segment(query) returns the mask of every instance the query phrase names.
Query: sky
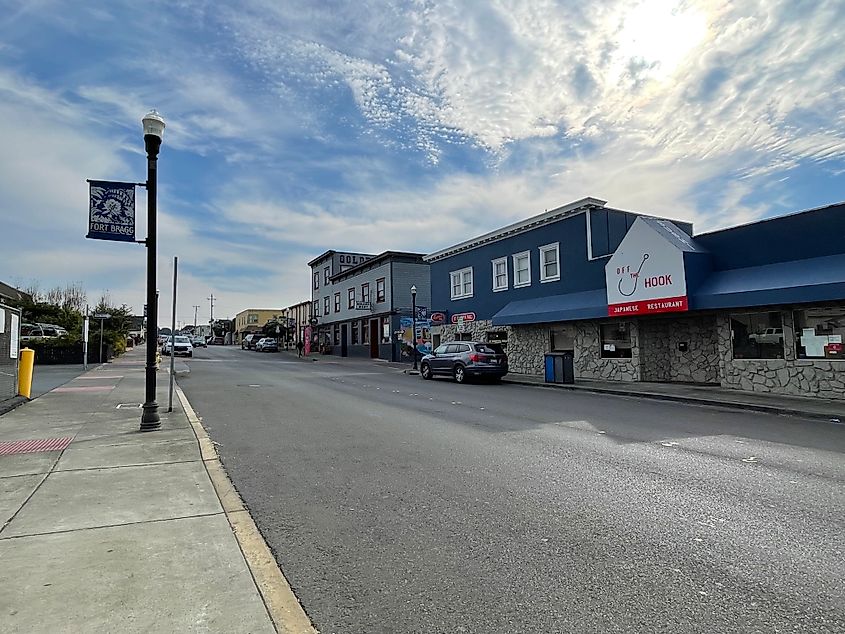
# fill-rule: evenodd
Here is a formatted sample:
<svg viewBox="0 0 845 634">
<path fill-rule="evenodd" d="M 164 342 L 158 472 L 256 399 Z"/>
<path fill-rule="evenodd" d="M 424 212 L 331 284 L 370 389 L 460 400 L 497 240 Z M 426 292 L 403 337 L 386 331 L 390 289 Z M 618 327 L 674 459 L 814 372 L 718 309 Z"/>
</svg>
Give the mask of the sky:
<svg viewBox="0 0 845 634">
<path fill-rule="evenodd" d="M 384 1 L 286 0 L 101 2 L 36 0 L 0 0 L 0 280 L 24 286 L 83 285 L 93 302 L 104 292 L 140 313 L 145 299 L 145 248 L 138 244 L 87 240 L 88 179 L 143 181 L 147 174 L 140 119 L 154 107 L 167 122 L 159 164 L 159 282 L 162 326 L 169 323 L 173 255 L 179 256 L 178 321 L 209 320 L 209 296 L 215 295 L 215 317 L 229 317 L 246 308 L 281 308 L 309 298 L 309 260 L 328 249 L 375 253 L 390 249 L 427 253 L 590 195 L 615 208 L 694 221 L 696 233 L 845 200 L 845 3 L 840 0 L 496 0 L 469 2 L 430 0 Z M 145 190 L 137 189 L 137 239 L 145 237 Z"/>
</svg>

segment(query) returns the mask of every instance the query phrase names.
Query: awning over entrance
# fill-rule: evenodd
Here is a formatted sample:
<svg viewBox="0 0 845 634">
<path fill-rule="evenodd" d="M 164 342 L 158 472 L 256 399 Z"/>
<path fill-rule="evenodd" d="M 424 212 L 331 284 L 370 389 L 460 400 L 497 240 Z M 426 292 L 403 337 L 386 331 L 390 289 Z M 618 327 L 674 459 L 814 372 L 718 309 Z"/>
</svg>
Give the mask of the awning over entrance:
<svg viewBox="0 0 845 634">
<path fill-rule="evenodd" d="M 516 325 L 553 322 L 606 317 L 608 312 L 606 293 L 604 289 L 544 297 L 510 302 L 493 316 L 492 321 L 494 325 Z"/>
<path fill-rule="evenodd" d="M 689 298 L 689 307 L 694 310 L 772 305 L 840 300 L 845 298 L 845 255 L 831 256 L 790 261 L 761 266 L 714 272 L 710 274 Z"/>
</svg>

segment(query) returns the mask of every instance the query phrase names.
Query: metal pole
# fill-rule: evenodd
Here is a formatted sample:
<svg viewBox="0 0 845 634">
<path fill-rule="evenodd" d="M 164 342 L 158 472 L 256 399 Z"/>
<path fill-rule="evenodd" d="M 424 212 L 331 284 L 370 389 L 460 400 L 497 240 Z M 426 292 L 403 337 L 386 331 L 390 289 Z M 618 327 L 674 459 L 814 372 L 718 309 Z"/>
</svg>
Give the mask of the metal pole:
<svg viewBox="0 0 845 634">
<path fill-rule="evenodd" d="M 194 327 L 196 330 L 197 324 L 197 313 L 200 306 L 199 305 L 195 305 L 193 306 L 194 310 Z"/>
<path fill-rule="evenodd" d="M 100 321 L 99 348 L 99 363 L 102 364 L 103 362 L 103 335 L 104 319 L 100 318 L 99 321 Z"/>
<path fill-rule="evenodd" d="M 88 366 L 88 350 L 89 328 L 89 324 L 88 305 L 86 308 L 83 326 L 83 370 L 87 372 Z"/>
<path fill-rule="evenodd" d="M 412 344 L 413 366 L 413 371 L 418 369 L 417 361 L 416 320 L 416 293 L 412 291 Z"/>
<path fill-rule="evenodd" d="M 145 387 L 145 399 L 140 427 L 140 431 L 153 431 L 159 429 L 161 425 L 158 405 L 156 401 L 156 350 L 158 319 L 158 312 L 156 286 L 157 246 L 157 159 L 162 139 L 154 134 L 144 134 L 148 170 L 147 183 L 147 215 L 148 229 L 146 241 L 147 255 L 147 296 L 148 312 Z"/>
<path fill-rule="evenodd" d="M 168 412 L 173 412 L 173 396 L 175 369 L 175 337 L 176 315 L 177 281 L 178 257 L 174 255 L 173 268 L 173 291 L 171 335 L 170 366 L 169 388 L 168 403 Z"/>
</svg>

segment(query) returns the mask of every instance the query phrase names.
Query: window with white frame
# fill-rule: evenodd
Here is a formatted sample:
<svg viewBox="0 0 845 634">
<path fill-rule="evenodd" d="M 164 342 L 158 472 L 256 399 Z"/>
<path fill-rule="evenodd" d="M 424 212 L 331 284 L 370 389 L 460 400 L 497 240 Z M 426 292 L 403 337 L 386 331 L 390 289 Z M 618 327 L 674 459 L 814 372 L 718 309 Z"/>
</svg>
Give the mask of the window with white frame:
<svg viewBox="0 0 845 634">
<path fill-rule="evenodd" d="M 324 285 L 328 285 L 329 284 L 330 272 L 330 268 L 331 267 L 327 266 L 324 269 Z"/>
<path fill-rule="evenodd" d="M 353 287 L 348 289 L 348 299 L 347 306 L 349 310 L 354 309 L 355 303 L 355 297 L 356 289 Z"/>
<path fill-rule="evenodd" d="M 530 286 L 531 282 L 530 261 L 530 252 L 526 251 L 521 253 L 515 254 L 513 256 L 514 282 L 513 286 L 516 288 Z"/>
<path fill-rule="evenodd" d="M 324 314 L 328 316 L 330 313 L 330 297 L 326 296 L 325 298 L 324 296 Z"/>
<path fill-rule="evenodd" d="M 509 285 L 508 282 L 507 257 L 503 257 L 498 259 L 492 260 L 493 292 L 507 290 Z"/>
<path fill-rule="evenodd" d="M 468 298 L 473 296 L 473 271 L 472 267 L 468 267 L 457 271 L 450 272 L 451 284 L 451 299 L 459 299 Z"/>
<path fill-rule="evenodd" d="M 539 248 L 540 258 L 540 283 L 560 280 L 559 243 L 553 243 Z"/>
<path fill-rule="evenodd" d="M 318 317 L 320 315 L 319 306 L 319 300 L 313 300 L 313 304 L 312 311 L 314 317 Z"/>
</svg>

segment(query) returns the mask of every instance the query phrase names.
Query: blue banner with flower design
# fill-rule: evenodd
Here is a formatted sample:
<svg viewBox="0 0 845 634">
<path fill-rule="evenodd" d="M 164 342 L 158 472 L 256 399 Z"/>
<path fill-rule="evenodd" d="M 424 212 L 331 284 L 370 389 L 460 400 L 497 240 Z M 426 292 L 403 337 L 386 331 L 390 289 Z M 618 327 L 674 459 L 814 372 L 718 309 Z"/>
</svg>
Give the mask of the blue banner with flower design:
<svg viewBox="0 0 845 634">
<path fill-rule="evenodd" d="M 89 180 L 89 230 L 86 238 L 119 241 L 135 241 L 135 183 L 130 183 Z"/>
</svg>

